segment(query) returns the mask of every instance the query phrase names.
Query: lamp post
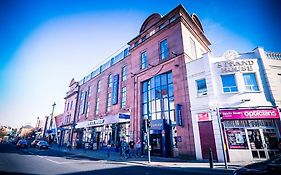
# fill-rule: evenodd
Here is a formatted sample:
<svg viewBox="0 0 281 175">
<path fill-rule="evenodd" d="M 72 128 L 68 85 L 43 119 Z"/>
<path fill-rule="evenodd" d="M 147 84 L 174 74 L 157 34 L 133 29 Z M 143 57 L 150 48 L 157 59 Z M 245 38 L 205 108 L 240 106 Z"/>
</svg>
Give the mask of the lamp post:
<svg viewBox="0 0 281 175">
<path fill-rule="evenodd" d="M 45 124 L 43 134 L 43 140 L 45 140 L 46 136 L 46 132 L 48 119 L 50 117 L 46 116 L 45 115 L 46 120 L 45 118 Z"/>
<path fill-rule="evenodd" d="M 49 130 L 52 128 L 53 121 L 54 109 L 56 105 L 55 101 L 54 104 L 51 106 L 53 106 L 52 110 L 50 123 Z"/>
</svg>

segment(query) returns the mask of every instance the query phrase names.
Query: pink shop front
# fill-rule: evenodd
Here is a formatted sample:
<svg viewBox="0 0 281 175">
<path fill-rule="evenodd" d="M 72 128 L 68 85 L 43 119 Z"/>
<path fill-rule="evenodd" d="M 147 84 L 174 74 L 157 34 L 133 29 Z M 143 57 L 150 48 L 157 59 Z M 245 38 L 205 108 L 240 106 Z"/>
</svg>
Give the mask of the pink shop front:
<svg viewBox="0 0 281 175">
<path fill-rule="evenodd" d="M 280 116 L 278 108 L 264 108 L 248 109 L 220 109 L 220 114 L 224 136 L 226 144 L 228 158 L 231 162 L 236 161 L 251 161 L 257 159 L 267 159 L 277 154 L 278 154 L 278 142 L 281 137 L 280 134 L 281 127 L 280 126 Z"/>
</svg>

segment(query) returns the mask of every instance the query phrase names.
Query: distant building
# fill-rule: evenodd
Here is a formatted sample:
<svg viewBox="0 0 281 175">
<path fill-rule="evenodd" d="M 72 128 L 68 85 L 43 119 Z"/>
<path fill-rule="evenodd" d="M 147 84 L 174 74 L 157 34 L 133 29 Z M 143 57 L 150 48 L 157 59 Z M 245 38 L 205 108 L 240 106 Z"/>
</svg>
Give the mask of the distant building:
<svg viewBox="0 0 281 175">
<path fill-rule="evenodd" d="M 192 117 L 196 156 L 197 159 L 208 159 L 208 152 L 210 147 L 214 154 L 214 158 L 220 161 L 224 160 L 223 154 L 222 137 L 225 142 L 226 154 L 227 159 L 231 161 L 251 161 L 254 159 L 263 159 L 271 157 L 278 153 L 277 145 L 281 130 L 280 121 L 280 115 L 277 104 L 280 104 L 280 90 L 278 91 L 277 87 L 281 87 L 280 75 L 281 71 L 281 64 L 280 53 L 265 52 L 262 48 L 257 48 L 252 51 L 247 53 L 238 53 L 232 50 L 226 51 L 222 57 L 215 57 L 208 53 L 201 58 L 187 63 L 187 75 Z M 276 55 L 274 59 L 267 55 Z M 220 132 L 220 125 L 222 128 L 223 137 Z"/>
<path fill-rule="evenodd" d="M 59 122 L 58 126 L 60 134 L 59 134 L 61 141 L 60 139 L 60 144 L 65 144 L 69 142 L 75 143 L 76 141 L 76 133 L 74 134 L 75 114 L 76 116 L 77 108 L 77 102 L 79 90 L 79 84 L 73 78 L 70 83 L 69 86 L 69 90 L 66 94 L 65 101 L 64 113 L 56 117 Z"/>
</svg>

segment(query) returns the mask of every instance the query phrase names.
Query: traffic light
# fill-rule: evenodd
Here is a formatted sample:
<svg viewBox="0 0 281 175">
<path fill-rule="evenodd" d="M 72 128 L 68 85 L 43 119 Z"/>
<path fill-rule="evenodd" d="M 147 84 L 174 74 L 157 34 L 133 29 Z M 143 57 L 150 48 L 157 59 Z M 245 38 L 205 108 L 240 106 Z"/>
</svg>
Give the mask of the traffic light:
<svg viewBox="0 0 281 175">
<path fill-rule="evenodd" d="M 147 121 L 147 127 L 150 128 L 151 128 L 151 120 L 149 118 Z"/>
</svg>

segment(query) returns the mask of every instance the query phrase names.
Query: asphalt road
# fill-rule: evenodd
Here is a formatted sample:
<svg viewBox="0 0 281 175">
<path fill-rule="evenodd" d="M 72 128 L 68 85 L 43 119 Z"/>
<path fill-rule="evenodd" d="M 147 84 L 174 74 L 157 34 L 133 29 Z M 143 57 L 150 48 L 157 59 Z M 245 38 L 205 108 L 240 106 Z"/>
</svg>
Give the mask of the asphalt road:
<svg viewBox="0 0 281 175">
<path fill-rule="evenodd" d="M 187 174 L 193 175 L 222 174 L 226 174 L 226 172 L 221 172 L 206 170 L 208 171 L 197 168 L 192 169 L 184 168 L 164 168 L 145 166 L 141 166 L 124 162 L 115 162 L 95 159 L 58 151 L 52 150 L 41 150 L 33 148 L 19 149 L 16 148 L 15 145 L 9 144 L 0 144 L 0 174 L 58 174 L 73 175 L 84 174 L 105 175 L 109 174 L 112 175 L 189 175 Z"/>
</svg>

